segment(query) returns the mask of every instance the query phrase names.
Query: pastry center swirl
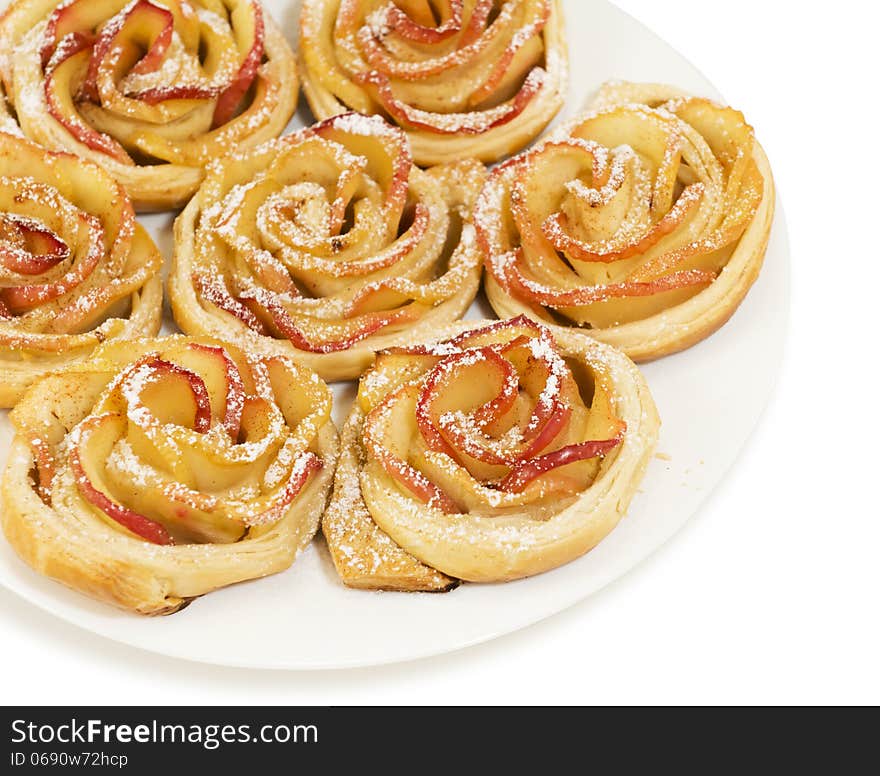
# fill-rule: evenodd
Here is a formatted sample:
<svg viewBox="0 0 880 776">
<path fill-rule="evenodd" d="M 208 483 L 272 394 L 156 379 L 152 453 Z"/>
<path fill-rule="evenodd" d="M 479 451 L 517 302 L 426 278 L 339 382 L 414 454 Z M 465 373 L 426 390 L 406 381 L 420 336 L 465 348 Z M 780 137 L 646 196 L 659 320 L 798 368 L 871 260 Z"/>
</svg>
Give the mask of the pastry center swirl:
<svg viewBox="0 0 880 776">
<path fill-rule="evenodd" d="M 149 354 L 138 360 L 109 385 L 92 411 L 71 431 L 66 464 L 73 475 L 80 494 L 97 512 L 143 539 L 155 543 L 226 543 L 241 540 L 252 528 L 276 523 L 322 463 L 315 449 L 317 431 L 329 415 L 330 395 L 325 386 L 285 359 L 235 360 L 221 347 L 194 343 L 173 347 L 169 355 Z M 53 479 L 41 471 L 41 485 L 51 493 Z"/>
<path fill-rule="evenodd" d="M 366 376 L 360 402 L 371 408 L 364 425 L 364 441 L 369 454 L 389 476 L 411 495 L 447 513 L 466 512 L 496 514 L 512 509 L 534 508 L 541 515 L 552 499 L 563 499 L 587 489 L 598 474 L 602 458 L 621 443 L 626 427 L 613 410 L 606 379 L 594 375 L 591 396 L 585 394 L 547 329 L 521 317 L 468 333 L 439 345 L 413 349 L 394 349 L 381 357 L 374 374 Z M 375 404 L 371 392 L 403 379 L 404 383 Z"/>
</svg>

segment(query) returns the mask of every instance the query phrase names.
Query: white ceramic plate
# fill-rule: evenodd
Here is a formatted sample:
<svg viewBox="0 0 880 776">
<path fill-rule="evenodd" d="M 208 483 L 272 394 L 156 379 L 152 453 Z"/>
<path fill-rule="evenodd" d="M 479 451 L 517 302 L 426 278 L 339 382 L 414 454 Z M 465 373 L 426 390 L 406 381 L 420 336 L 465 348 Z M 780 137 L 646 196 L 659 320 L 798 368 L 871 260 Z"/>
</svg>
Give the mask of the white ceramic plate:
<svg viewBox="0 0 880 776">
<path fill-rule="evenodd" d="M 172 617 L 138 618 L 93 601 L 34 573 L 0 539 L 0 584 L 48 612 L 103 636 L 148 650 L 197 661 L 246 667 L 305 669 L 360 666 L 394 662 L 451 651 L 517 630 L 569 607 L 635 567 L 683 526 L 732 464 L 759 419 L 774 384 L 787 326 L 789 298 L 789 254 L 782 213 L 779 208 L 762 275 L 732 320 L 708 340 L 684 352 L 643 368 L 664 421 L 658 452 L 626 518 L 608 538 L 586 556 L 552 572 L 505 585 L 465 585 L 446 595 L 378 593 L 347 590 L 338 580 L 323 542 L 315 541 L 286 573 L 212 593 Z M 600 83 L 611 78 L 667 82 L 700 94 L 719 97 L 712 85 L 678 53 L 618 8 L 600 0 L 570 0 L 565 3 L 571 60 L 571 93 L 560 119 L 576 113 Z M 294 41 L 299 0 L 263 0 L 266 7 Z M 171 215 L 152 215 L 143 219 L 167 258 L 171 254 Z M 336 420 L 343 418 L 354 393 L 353 383 L 336 385 Z M 11 431 L 5 412 L 0 412 L 0 456 L 4 457 Z M 292 127 L 311 121 L 304 98 Z M 492 317 L 487 306 L 476 304 L 467 317 Z"/>
</svg>

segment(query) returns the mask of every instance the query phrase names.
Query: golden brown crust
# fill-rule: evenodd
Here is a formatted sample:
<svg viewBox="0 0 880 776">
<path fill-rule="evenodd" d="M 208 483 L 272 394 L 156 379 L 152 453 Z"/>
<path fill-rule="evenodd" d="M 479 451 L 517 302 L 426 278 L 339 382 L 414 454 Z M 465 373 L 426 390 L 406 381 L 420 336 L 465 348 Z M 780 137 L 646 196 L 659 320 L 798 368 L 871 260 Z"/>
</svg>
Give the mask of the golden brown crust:
<svg viewBox="0 0 880 776">
<path fill-rule="evenodd" d="M 466 332 L 489 339 L 471 340 L 464 354 L 447 345 L 429 346 L 420 354 L 400 349 L 381 356 L 372 370 L 362 378 L 358 401 L 347 421 L 343 438 L 345 467 L 339 468 L 323 531 L 344 581 L 354 577 L 363 588 L 422 589 L 420 576 L 429 568 L 455 579 L 482 582 L 510 580 L 550 570 L 587 552 L 606 536 L 623 516 L 650 459 L 660 424 L 644 378 L 627 358 L 611 348 L 560 328 L 544 329 L 533 346 L 528 339 L 534 325 L 523 319 L 493 324 L 462 322 L 436 332 L 431 344 Z M 514 349 L 532 346 L 535 353 L 547 353 L 546 335 L 552 336 L 560 357 L 584 373 L 580 378 L 558 366 L 549 372 L 540 395 L 560 389 L 573 405 L 561 404 L 532 431 L 555 428 L 511 469 L 480 464 L 471 445 L 455 448 L 466 469 L 444 454 L 437 454 L 428 434 L 421 402 L 435 390 L 433 381 L 453 372 L 459 362 L 469 369 L 482 358 L 477 351 L 487 343 L 502 343 L 510 330 Z M 439 399 L 447 411 L 438 418 L 447 440 L 455 438 L 455 424 L 480 416 L 480 408 L 498 403 L 475 394 L 493 379 L 490 372 L 480 382 L 468 381 L 469 390 Z M 497 436 L 479 443 L 495 450 L 510 443 L 511 433 L 498 427 Z M 462 415 L 449 410 L 460 400 L 480 405 Z M 539 464 L 562 455 L 569 464 L 546 470 Z M 527 365 L 519 380 L 534 388 L 534 367 Z M 583 407 L 572 389 L 592 398 Z M 516 407 L 529 402 L 522 387 Z M 502 480 L 480 480 L 483 471 Z M 580 459 L 575 451 L 592 449 Z M 398 573 L 401 560 L 409 564 Z"/>
<path fill-rule="evenodd" d="M 171 337 L 115 344 L 100 349 L 88 365 L 71 366 L 36 383 L 11 415 L 16 434 L 2 483 L 2 528 L 14 550 L 35 570 L 88 595 L 142 614 L 166 614 L 178 610 L 192 599 L 223 586 L 276 573 L 287 568 L 315 534 L 330 488 L 338 450 L 337 434 L 329 418 L 331 394 L 313 373 L 288 361 L 253 359 L 218 341 Z"/>
<path fill-rule="evenodd" d="M 398 545 L 375 523 L 364 501 L 360 486 L 360 474 L 366 454 L 361 441 L 364 415 L 355 404 L 342 430 L 340 442 L 341 452 L 334 480 L 333 494 L 322 519 L 322 530 L 336 570 L 344 584 L 352 588 L 410 592 L 446 592 L 457 586 L 458 581 L 424 564 Z"/>
</svg>

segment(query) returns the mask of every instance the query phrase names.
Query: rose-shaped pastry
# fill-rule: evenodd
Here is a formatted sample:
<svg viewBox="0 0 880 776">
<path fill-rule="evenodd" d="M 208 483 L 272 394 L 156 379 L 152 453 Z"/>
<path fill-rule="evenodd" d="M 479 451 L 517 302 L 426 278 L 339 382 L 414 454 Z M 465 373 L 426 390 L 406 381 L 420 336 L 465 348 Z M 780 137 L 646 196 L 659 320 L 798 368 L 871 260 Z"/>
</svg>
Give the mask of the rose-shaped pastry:
<svg viewBox="0 0 880 776">
<path fill-rule="evenodd" d="M 0 20 L 0 46 L 6 54 L 0 72 L 25 135 L 48 148 L 71 151 L 102 165 L 123 184 L 139 209 L 163 209 L 183 205 L 198 187 L 207 162 L 234 149 L 249 148 L 281 133 L 296 107 L 298 88 L 294 55 L 276 26 L 256 0 L 66 0 L 16 0 Z"/>
<path fill-rule="evenodd" d="M 133 209 L 122 187 L 98 166 L 68 154 L 50 153 L 28 141 L 0 132 L 0 407 L 12 406 L 30 384 L 46 373 L 72 362 L 85 360 L 102 342 L 155 334 L 159 330 L 162 306 L 161 257 L 146 231 L 135 221 Z"/>
<path fill-rule="evenodd" d="M 413 167 L 405 134 L 377 117 L 345 114 L 268 143 L 251 152 L 224 158 L 210 167 L 202 187 L 175 223 L 175 262 L 169 288 L 175 318 L 185 333 L 217 335 L 252 352 L 293 355 L 328 380 L 355 378 L 372 362 L 375 351 L 408 341 L 462 316 L 477 293 L 482 265 L 472 222 L 472 208 L 486 174 L 481 164 L 471 159 L 425 171 Z"/>
<path fill-rule="evenodd" d="M 330 417 L 331 393 L 312 371 L 281 357 L 258 359 L 222 342 L 175 337 L 104 345 L 87 364 L 68 367 L 35 384 L 11 414 L 15 432 L 2 487 L 4 533 L 19 555 L 36 570 L 86 594 L 144 614 L 166 614 L 177 610 L 192 599 L 225 585 L 269 575 L 287 568 L 316 532 L 332 479 L 339 442 Z"/>
<path fill-rule="evenodd" d="M 705 99 L 685 96 L 669 87 L 638 84 L 611 84 L 600 90 L 594 111 L 567 124 L 546 141 L 494 170 L 480 198 L 476 219 L 479 240 L 486 259 L 488 299 L 500 317 L 524 313 L 541 320 L 587 329 L 593 337 L 617 346 L 639 361 L 684 349 L 709 335 L 731 316 L 758 275 L 764 257 L 774 210 L 774 188 L 769 163 L 740 112 Z"/>
<path fill-rule="evenodd" d="M 449 589 L 457 581 L 503 581 L 535 574 L 561 565 L 590 550 L 612 530 L 627 509 L 656 443 L 659 420 L 645 381 L 633 363 L 617 350 L 557 327 L 548 328 L 523 316 L 490 324 L 455 324 L 456 335 L 438 343 L 385 351 L 361 381 L 357 401 L 343 431 L 343 452 L 335 479 L 334 493 L 321 525 L 342 581 L 354 587 L 428 591 Z"/>
<path fill-rule="evenodd" d="M 567 85 L 567 54 L 560 1 L 556 0 L 304 0 L 300 21 L 300 46 L 304 92 L 315 116 L 323 119 L 352 109 L 365 114 L 381 113 L 405 129 L 412 143 L 414 160 L 420 165 L 443 163 L 471 155 L 489 163 L 519 150 L 537 136 L 562 106 Z"/>
</svg>

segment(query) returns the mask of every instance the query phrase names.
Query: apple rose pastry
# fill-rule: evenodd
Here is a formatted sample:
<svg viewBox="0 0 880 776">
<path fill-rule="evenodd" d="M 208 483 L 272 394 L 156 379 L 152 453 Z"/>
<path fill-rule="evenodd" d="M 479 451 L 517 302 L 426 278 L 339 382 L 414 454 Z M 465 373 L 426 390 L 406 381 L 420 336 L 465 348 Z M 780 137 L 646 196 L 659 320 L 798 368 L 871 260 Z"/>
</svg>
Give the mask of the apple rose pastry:
<svg viewBox="0 0 880 776">
<path fill-rule="evenodd" d="M 602 88 L 593 111 L 569 123 L 543 143 L 494 169 L 481 195 L 475 220 L 487 270 L 486 291 L 499 317 L 524 313 L 537 319 L 585 329 L 594 337 L 619 347 L 636 360 L 646 360 L 681 350 L 708 336 L 733 314 L 760 272 L 774 212 L 774 187 L 768 160 L 740 112 L 702 98 L 686 96 L 670 87 L 648 84 L 610 84 Z"/>
<path fill-rule="evenodd" d="M 424 171 L 413 166 L 405 134 L 379 117 L 345 114 L 265 144 L 254 151 L 221 159 L 208 169 L 205 182 L 175 223 L 175 261 L 169 288 L 175 319 L 186 333 L 219 336 L 255 353 L 293 355 L 328 380 L 355 378 L 373 361 L 375 351 L 402 343 L 462 316 L 480 287 L 481 261 L 470 214 L 486 173 L 480 162 L 469 160 Z"/>
<path fill-rule="evenodd" d="M 337 434 L 330 419 L 331 393 L 312 371 L 283 357 L 255 358 L 221 342 L 175 337 L 104 345 L 87 364 L 72 366 L 44 378 L 32 388 L 11 415 L 15 433 L 2 486 L 4 533 L 19 555 L 36 570 L 88 595 L 143 614 L 166 614 L 219 587 L 285 570 L 316 532 L 329 490 L 337 454 Z"/>
<path fill-rule="evenodd" d="M 474 328 L 463 322 L 447 329 L 458 334 L 438 343 L 384 351 L 361 381 L 357 399 L 343 431 L 343 447 L 332 498 L 321 524 L 337 569 L 346 585 L 364 588 L 434 591 L 447 590 L 459 580 L 484 582 L 511 580 L 552 569 L 589 551 L 613 529 L 629 505 L 656 443 L 660 421 L 643 377 L 629 359 L 610 347 L 557 327 L 550 329 L 523 316 Z"/>
<path fill-rule="evenodd" d="M 300 42 L 304 92 L 314 114 L 321 119 L 350 110 L 386 116 L 408 132 L 417 164 L 438 164 L 472 155 L 488 163 L 519 150 L 539 134 L 562 106 L 567 85 L 567 57 L 562 12 L 557 0 L 304 0 L 300 21 Z"/>
<path fill-rule="evenodd" d="M 197 189 L 208 161 L 233 149 L 249 148 L 281 133 L 296 107 L 298 88 L 294 56 L 281 32 L 255 0 L 28 0 L 16 0 L 0 21 L 0 47 L 8 54 L 0 70 L 25 135 L 51 149 L 68 150 L 103 165 L 125 187 L 139 209 L 164 209 L 182 205 Z"/>
<path fill-rule="evenodd" d="M 147 232 L 135 220 L 134 213 L 122 187 L 98 166 L 70 155 L 49 152 L 24 139 L 0 132 L 0 407 L 11 407 L 35 380 L 50 371 L 87 358 L 102 342 L 154 334 L 159 330 L 162 304 L 161 257 Z"/>
</svg>

